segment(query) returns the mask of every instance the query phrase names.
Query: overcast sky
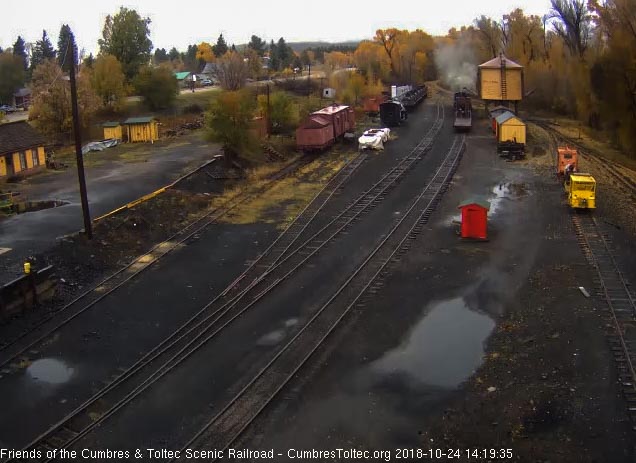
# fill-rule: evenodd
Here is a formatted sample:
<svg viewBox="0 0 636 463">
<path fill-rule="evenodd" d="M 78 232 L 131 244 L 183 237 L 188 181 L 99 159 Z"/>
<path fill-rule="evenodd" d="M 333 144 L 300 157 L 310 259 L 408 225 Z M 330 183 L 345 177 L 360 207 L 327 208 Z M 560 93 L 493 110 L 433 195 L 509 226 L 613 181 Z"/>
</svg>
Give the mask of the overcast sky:
<svg viewBox="0 0 636 463">
<path fill-rule="evenodd" d="M 543 15 L 548 12 L 550 0 L 437 0 L 403 1 L 372 0 L 358 1 L 336 0 L 309 1 L 305 0 L 242 1 L 196 0 L 185 1 L 173 0 L 134 0 L 122 2 L 118 0 L 1 0 L 0 46 L 4 48 L 11 46 L 19 34 L 28 42 L 34 42 L 41 37 L 42 29 L 46 29 L 55 47 L 61 24 L 68 23 L 76 36 L 79 47 L 91 52 L 98 51 L 97 41 L 100 37 L 106 15 L 116 13 L 121 5 L 136 9 L 142 16 L 151 18 L 151 38 L 155 48 L 170 48 L 174 46 L 183 51 L 189 44 L 215 40 L 222 32 L 229 43 L 246 43 L 253 33 L 268 40 L 283 37 L 288 41 L 322 40 L 329 41 L 357 40 L 371 37 L 376 29 L 393 26 L 404 29 L 421 28 L 434 35 L 445 34 L 450 27 L 470 24 L 474 18 L 483 14 L 498 18 L 517 7 L 529 14 Z"/>
</svg>

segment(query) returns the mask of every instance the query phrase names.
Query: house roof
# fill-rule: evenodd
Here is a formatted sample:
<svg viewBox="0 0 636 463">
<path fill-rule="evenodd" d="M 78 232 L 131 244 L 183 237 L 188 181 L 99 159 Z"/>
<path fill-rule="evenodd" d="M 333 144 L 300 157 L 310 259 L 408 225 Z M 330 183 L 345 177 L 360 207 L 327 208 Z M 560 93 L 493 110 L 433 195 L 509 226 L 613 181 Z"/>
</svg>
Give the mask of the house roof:
<svg viewBox="0 0 636 463">
<path fill-rule="evenodd" d="M 19 88 L 14 94 L 15 97 L 22 97 L 31 95 L 31 90 L 27 88 Z"/>
<path fill-rule="evenodd" d="M 496 117 L 496 122 L 498 125 L 506 122 L 514 118 L 518 121 L 523 125 L 525 125 L 522 121 L 515 116 L 515 114 L 509 111 L 506 111 Z"/>
<path fill-rule="evenodd" d="M 46 141 L 42 135 L 29 124 L 25 121 L 19 121 L 10 123 L 0 124 L 0 154 L 10 153 L 45 145 Z"/>
<path fill-rule="evenodd" d="M 155 120 L 155 118 L 151 116 L 147 116 L 145 117 L 133 117 L 129 118 L 122 123 L 122 125 L 141 124 L 148 123 L 154 120 Z"/>
<path fill-rule="evenodd" d="M 474 196 L 468 198 L 459 204 L 457 208 L 459 209 L 470 205 L 477 205 L 487 210 L 491 209 L 490 208 L 490 202 L 483 197 L 479 196 Z"/>
<path fill-rule="evenodd" d="M 187 78 L 191 73 L 186 71 L 184 72 L 175 72 L 174 74 L 177 80 L 183 80 Z"/>
<path fill-rule="evenodd" d="M 107 121 L 102 124 L 102 127 L 116 127 L 120 125 L 122 125 L 118 122 L 114 121 Z"/>
<path fill-rule="evenodd" d="M 503 59 L 506 68 L 516 68 L 520 69 L 524 67 L 502 55 L 499 56 L 479 65 L 478 68 L 494 68 L 499 69 L 501 68 L 502 60 Z"/>
</svg>

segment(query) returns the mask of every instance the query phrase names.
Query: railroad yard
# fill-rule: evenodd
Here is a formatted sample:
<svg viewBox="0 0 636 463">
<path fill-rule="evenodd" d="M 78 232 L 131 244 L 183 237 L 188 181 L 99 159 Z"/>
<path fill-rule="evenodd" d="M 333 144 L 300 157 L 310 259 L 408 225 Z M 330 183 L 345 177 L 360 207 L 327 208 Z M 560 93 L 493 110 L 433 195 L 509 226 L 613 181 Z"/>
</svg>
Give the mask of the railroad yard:
<svg viewBox="0 0 636 463">
<path fill-rule="evenodd" d="M 509 162 L 496 155 L 487 119 L 475 116 L 471 133 L 453 131 L 451 101 L 440 92 L 411 113 L 382 152 L 358 152 L 344 145 L 328 157 L 304 156 L 253 189 L 247 189 L 195 220 L 123 269 L 114 264 L 58 299 L 55 311 L 1 327 L 0 374 L 0 447 L 44 452 L 48 449 L 117 449 L 120 460 L 134 460 L 134 449 L 205 450 L 247 449 L 279 452 L 286 461 L 288 449 L 352 449 L 376 451 L 404 448 L 428 451 L 456 449 L 466 461 L 477 461 L 466 449 L 511 449 L 502 461 L 634 461 L 632 408 L 635 397 L 631 362 L 633 301 L 628 281 L 636 277 L 630 214 L 615 214 L 613 190 L 600 187 L 598 209 L 592 213 L 574 213 L 565 205 L 562 187 L 554 174 L 553 148 L 559 133 L 539 121 L 548 145 L 524 161 Z M 477 194 L 489 199 L 488 242 L 463 241 L 458 237 L 459 204 Z M 288 213 L 275 187 L 291 176 L 294 185 L 314 184 Z M 142 454 L 142 461 L 185 461 L 185 454 Z M 633 173 L 621 169 L 615 188 L 633 190 Z M 587 169 L 599 163 L 607 176 L 617 172 L 589 152 Z M 108 456 L 92 452 L 91 461 L 106 461 Z M 48 461 L 44 458 L 15 458 L 7 461 Z M 235 460 L 256 462 L 255 453 Z M 250 208 L 259 200 L 259 214 Z"/>
<path fill-rule="evenodd" d="M 259 461 L 258 451 L 281 453 L 277 461 L 314 459 L 288 450 L 351 449 L 375 451 L 421 449 L 406 459 L 436 459 L 435 452 L 457 451 L 463 461 L 634 461 L 634 427 L 633 294 L 628 282 L 635 279 L 632 213 L 616 214 L 617 195 L 629 190 L 629 208 L 633 212 L 635 173 L 599 160 L 600 153 L 587 152 L 583 167 L 595 174 L 616 177 L 613 188 L 599 187 L 596 211 L 575 213 L 566 206 L 562 186 L 554 173 L 554 151 L 561 135 L 546 121 L 536 121 L 534 142 L 543 148 L 514 163 L 497 156 L 488 120 L 474 109 L 472 132 L 454 132 L 451 98 L 437 92 L 409 115 L 408 123 L 394 129 L 384 151 L 357 151 L 353 146 L 337 145 L 329 155 L 299 157 L 278 172 L 207 211 L 202 205 L 195 220 L 178 222 L 163 234 L 146 239 L 163 241 L 147 252 L 141 242 L 135 249 L 143 255 L 122 268 L 123 254 L 57 298 L 54 309 L 0 327 L 0 447 L 40 452 L 56 448 L 89 452 L 91 462 L 114 459 L 98 450 L 122 451 L 114 457 L 122 461 L 186 461 L 186 449 L 200 451 L 250 449 L 238 461 Z M 490 201 L 487 242 L 460 240 L 458 204 L 479 195 Z M 135 449 L 182 450 L 180 454 L 165 452 L 135 456 Z M 469 454 L 470 450 L 503 449 L 504 454 Z M 43 458 L 7 458 L 11 461 L 50 461 Z M 205 192 L 205 181 L 186 187 Z M 323 455 L 318 461 L 339 461 L 344 458 Z M 284 195 L 280 184 L 300 194 Z M 214 461 L 218 453 L 197 461 Z"/>
</svg>

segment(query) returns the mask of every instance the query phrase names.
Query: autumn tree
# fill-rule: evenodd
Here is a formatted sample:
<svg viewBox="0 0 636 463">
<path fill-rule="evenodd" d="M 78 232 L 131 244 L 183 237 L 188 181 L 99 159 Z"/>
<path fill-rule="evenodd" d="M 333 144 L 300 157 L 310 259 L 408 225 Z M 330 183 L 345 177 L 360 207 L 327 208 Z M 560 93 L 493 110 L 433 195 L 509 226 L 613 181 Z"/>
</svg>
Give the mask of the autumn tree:
<svg viewBox="0 0 636 463">
<path fill-rule="evenodd" d="M 601 29 L 605 40 L 606 46 L 598 60 L 591 68 L 591 76 L 592 88 L 600 103 L 601 118 L 604 122 L 605 128 L 613 132 L 616 140 L 622 147 L 636 153 L 636 83 L 636 0 L 608 0 L 602 3 L 594 1 L 592 5 L 593 10 L 598 16 Z"/>
<path fill-rule="evenodd" d="M 564 40 L 570 51 L 574 55 L 583 59 L 591 38 L 593 26 L 591 14 L 587 7 L 587 3 L 583 0 L 551 0 L 552 9 L 550 13 L 551 17 L 558 20 L 554 23 L 554 28 L 557 34 Z"/>
<path fill-rule="evenodd" d="M 258 54 L 256 50 L 248 47 L 245 52 L 244 55 L 247 60 L 248 74 L 250 78 L 257 80 L 263 73 L 262 63 L 261 58 Z"/>
<path fill-rule="evenodd" d="M 24 84 L 25 75 L 24 64 L 20 56 L 17 56 L 7 52 L 0 53 L 0 103 L 6 104 L 10 104 L 13 98 L 14 92 Z"/>
<path fill-rule="evenodd" d="M 388 80 L 390 73 L 390 65 L 388 57 L 383 48 L 379 43 L 371 41 L 362 41 L 354 53 L 354 61 L 358 69 L 359 69 L 367 75 L 373 76 L 379 78 Z"/>
<path fill-rule="evenodd" d="M 208 137 L 211 141 L 221 143 L 227 164 L 230 164 L 246 149 L 254 142 L 249 130 L 251 121 L 254 115 L 255 105 L 255 100 L 252 94 L 245 90 L 240 91 L 229 91 L 220 93 L 218 98 L 214 100 L 208 113 L 206 119 L 209 130 Z"/>
<path fill-rule="evenodd" d="M 65 134 L 70 136 L 72 129 L 71 94 L 68 80 L 60 78 L 62 71 L 58 63 L 52 59 L 48 59 L 34 69 L 31 83 L 32 89 L 32 101 L 29 111 L 29 117 L 34 120 L 39 130 L 54 139 L 62 141 L 61 137 Z M 77 78 L 77 88 L 80 123 L 82 128 L 88 127 L 92 116 L 99 107 L 99 98 L 92 88 L 89 73 L 81 72 Z"/>
<path fill-rule="evenodd" d="M 394 50 L 396 49 L 397 43 L 398 33 L 399 33 L 398 29 L 392 28 L 387 29 L 378 29 L 375 35 L 374 40 L 381 45 L 387 55 L 391 71 L 394 74 L 396 74 L 396 67 Z"/>
<path fill-rule="evenodd" d="M 228 46 L 223 36 L 223 34 L 220 34 L 215 45 L 212 47 L 214 55 L 217 57 L 220 57 L 224 55 L 228 52 Z"/>
<path fill-rule="evenodd" d="M 151 110 L 165 109 L 171 107 L 174 103 L 178 94 L 178 86 L 177 81 L 172 71 L 165 67 L 153 68 L 149 66 L 143 66 L 139 71 L 134 81 L 134 85 L 137 92 L 143 99 L 144 104 Z"/>
<path fill-rule="evenodd" d="M 241 89 L 243 87 L 248 76 L 249 70 L 247 63 L 245 63 L 243 56 L 237 52 L 229 51 L 216 61 L 217 67 L 217 77 L 222 87 L 227 90 L 234 91 Z"/>
<path fill-rule="evenodd" d="M 64 71 L 67 72 L 70 70 L 70 66 L 75 64 L 76 65 L 78 61 L 78 50 L 74 35 L 68 24 L 63 24 L 60 30 L 58 41 L 58 52 L 57 56 L 58 62 Z"/>
<path fill-rule="evenodd" d="M 201 42 L 197 47 L 197 52 L 196 57 L 201 61 L 206 62 L 214 62 L 215 56 L 212 45 L 207 42 Z"/>
<path fill-rule="evenodd" d="M 271 94 L 269 100 L 269 112 L 267 106 L 267 95 L 258 95 L 258 106 L 260 114 L 269 114 L 269 124 L 271 128 L 271 133 L 276 134 L 291 132 L 297 125 L 299 119 L 297 109 L 291 97 L 286 93 L 282 91 L 278 91 Z"/>
<path fill-rule="evenodd" d="M 475 30 L 480 34 L 482 40 L 481 42 L 485 50 L 485 55 L 489 58 L 495 58 L 502 51 L 503 43 L 503 36 L 501 27 L 496 21 L 483 15 L 474 21 Z"/>
<path fill-rule="evenodd" d="M 152 46 L 149 27 L 151 22 L 149 18 L 143 18 L 133 9 L 121 7 L 119 12 L 113 16 L 107 15 L 102 33 L 102 38 L 98 40 L 101 53 L 115 56 L 122 66 L 127 80 L 132 80 L 138 72 L 140 67 L 150 62 Z"/>
<path fill-rule="evenodd" d="M 21 36 L 18 36 L 16 41 L 13 45 L 13 49 L 12 51 L 13 55 L 19 57 L 23 63 L 23 67 L 25 71 L 28 69 L 28 56 L 26 50 L 26 45 L 24 41 Z"/>
<path fill-rule="evenodd" d="M 114 55 L 102 54 L 94 62 L 91 82 L 96 93 L 100 97 L 104 107 L 114 110 L 120 109 L 126 94 L 125 87 L 125 78 L 121 64 Z"/>
</svg>

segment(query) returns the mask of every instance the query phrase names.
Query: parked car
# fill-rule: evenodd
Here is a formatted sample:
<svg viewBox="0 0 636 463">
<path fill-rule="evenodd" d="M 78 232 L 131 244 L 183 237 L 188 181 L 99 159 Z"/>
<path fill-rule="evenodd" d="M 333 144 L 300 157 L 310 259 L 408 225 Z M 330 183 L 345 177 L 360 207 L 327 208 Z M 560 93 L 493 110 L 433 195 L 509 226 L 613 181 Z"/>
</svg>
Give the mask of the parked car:
<svg viewBox="0 0 636 463">
<path fill-rule="evenodd" d="M 213 81 L 211 79 L 207 78 L 205 79 L 203 79 L 201 83 L 203 87 L 204 86 L 211 86 L 213 85 Z"/>
<path fill-rule="evenodd" d="M 13 106 L 7 105 L 3 105 L 1 106 L 0 107 L 0 111 L 4 112 L 5 113 L 12 113 L 18 110 L 17 109 L 17 108 Z"/>
<path fill-rule="evenodd" d="M 358 140 L 359 144 L 359 149 L 363 149 L 367 148 L 371 149 L 380 150 L 384 149 L 384 143 L 389 140 L 390 128 L 381 128 L 379 129 L 370 129 L 366 130 Z"/>
</svg>

